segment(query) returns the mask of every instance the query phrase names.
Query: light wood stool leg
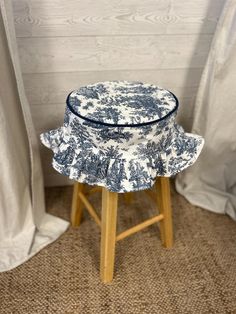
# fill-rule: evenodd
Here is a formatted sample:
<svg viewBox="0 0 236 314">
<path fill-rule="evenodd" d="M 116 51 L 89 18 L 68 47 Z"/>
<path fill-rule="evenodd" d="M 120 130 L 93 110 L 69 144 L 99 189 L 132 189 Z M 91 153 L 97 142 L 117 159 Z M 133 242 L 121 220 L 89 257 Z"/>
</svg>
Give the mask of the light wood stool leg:
<svg viewBox="0 0 236 314">
<path fill-rule="evenodd" d="M 73 227 L 79 226 L 81 222 L 83 210 L 83 204 L 80 198 L 79 197 L 79 192 L 83 192 L 84 188 L 84 185 L 81 183 L 77 182 L 74 184 L 73 193 L 72 203 L 71 214 L 71 223 Z"/>
<path fill-rule="evenodd" d="M 172 213 L 170 195 L 170 189 L 169 178 L 163 177 L 159 177 L 156 182 L 157 202 L 158 209 L 160 214 L 163 214 L 164 218 L 164 219 L 160 221 L 160 226 L 161 240 L 163 245 L 167 248 L 169 248 L 173 246 L 173 234 L 172 217 Z"/>
<path fill-rule="evenodd" d="M 118 195 L 117 193 L 111 192 L 104 188 L 103 187 L 102 194 L 102 213 L 101 236 L 101 244 L 100 267 L 100 276 L 102 281 L 106 283 L 112 281 L 113 277 L 114 266 L 115 254 L 116 232 L 117 209 Z"/>
</svg>

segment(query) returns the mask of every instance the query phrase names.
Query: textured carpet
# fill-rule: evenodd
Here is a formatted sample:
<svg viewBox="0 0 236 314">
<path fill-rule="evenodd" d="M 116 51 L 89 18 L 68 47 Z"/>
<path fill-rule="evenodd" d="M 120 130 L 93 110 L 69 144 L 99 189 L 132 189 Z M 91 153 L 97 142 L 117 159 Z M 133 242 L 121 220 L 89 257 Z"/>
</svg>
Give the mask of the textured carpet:
<svg viewBox="0 0 236 314">
<path fill-rule="evenodd" d="M 180 196 L 173 191 L 172 198 L 174 219 L 175 241 L 174 248 L 167 250 L 162 247 L 159 238 L 158 226 L 154 225 L 117 243 L 116 252 L 116 264 L 114 281 L 106 286 L 99 281 L 99 246 L 100 234 L 97 226 L 85 212 L 83 223 L 79 228 L 70 228 L 55 242 L 48 246 L 26 263 L 11 271 L 0 274 L 0 314 L 17 313 L 25 314 L 48 313 L 67 314 L 83 313 L 113 313 L 135 314 L 152 313 L 197 313 L 236 313 L 236 224 L 226 216 L 214 214 L 190 205 Z M 154 209 L 148 198 L 141 193 L 135 193 L 135 202 L 128 207 L 120 196 L 118 215 L 118 226 L 119 232 L 153 215 Z M 46 189 L 48 212 L 69 220 L 70 207 L 72 191 L 71 187 Z M 93 202 L 100 209 L 100 196 L 93 196 Z"/>
</svg>

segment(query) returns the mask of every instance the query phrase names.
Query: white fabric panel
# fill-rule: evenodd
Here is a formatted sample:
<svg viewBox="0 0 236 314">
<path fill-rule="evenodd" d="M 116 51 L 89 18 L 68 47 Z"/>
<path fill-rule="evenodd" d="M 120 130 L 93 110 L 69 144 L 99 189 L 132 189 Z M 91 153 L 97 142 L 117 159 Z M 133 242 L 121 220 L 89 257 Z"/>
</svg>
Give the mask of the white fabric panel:
<svg viewBox="0 0 236 314">
<path fill-rule="evenodd" d="M 205 139 L 205 146 L 201 155 L 197 163 L 192 167 L 177 176 L 176 185 L 178 192 L 185 196 L 190 202 L 211 211 L 229 215 L 236 220 L 236 0 L 228 0 L 225 5 L 224 9 L 220 18 L 201 80 L 196 101 L 195 108 L 193 128 L 192 132 L 202 135 Z"/>
<path fill-rule="evenodd" d="M 68 227 L 68 222 L 45 213 L 43 183 L 41 167 L 39 156 L 38 141 L 36 137 L 30 113 L 28 102 L 25 95 L 18 57 L 12 12 L 10 1 L 6 1 L 0 0 L 0 110 L 0 145 L 1 149 L 0 162 L 0 271 L 7 271 L 19 265 L 27 260 L 45 246 L 58 238 Z"/>
</svg>

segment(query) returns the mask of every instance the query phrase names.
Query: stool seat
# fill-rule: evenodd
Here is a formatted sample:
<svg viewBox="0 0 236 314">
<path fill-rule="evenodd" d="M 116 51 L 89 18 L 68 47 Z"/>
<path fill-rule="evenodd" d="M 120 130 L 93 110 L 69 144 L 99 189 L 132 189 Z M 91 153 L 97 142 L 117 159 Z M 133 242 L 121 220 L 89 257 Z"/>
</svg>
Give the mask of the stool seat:
<svg viewBox="0 0 236 314">
<path fill-rule="evenodd" d="M 54 151 L 53 166 L 57 171 L 79 182 L 102 186 L 113 192 L 121 193 L 142 190 L 151 188 L 154 184 L 157 176 L 163 176 L 168 177 L 172 176 L 193 164 L 196 160 L 201 151 L 204 141 L 201 136 L 185 133 L 182 127 L 175 122 L 178 106 L 178 99 L 169 91 L 153 85 L 139 82 L 117 81 L 103 82 L 82 87 L 70 93 L 67 98 L 67 103 L 63 127 L 46 132 L 41 135 L 42 142 Z"/>
<path fill-rule="evenodd" d="M 98 123 L 108 124 L 112 126 L 124 126 L 141 124 L 143 125 L 151 123 L 164 118 L 173 111 L 177 109 L 178 103 L 175 96 L 169 91 L 153 85 L 140 82 L 116 81 L 108 81 L 89 85 L 85 87 L 82 87 L 70 93 L 67 99 L 67 104 L 70 109 L 82 117 Z"/>
</svg>

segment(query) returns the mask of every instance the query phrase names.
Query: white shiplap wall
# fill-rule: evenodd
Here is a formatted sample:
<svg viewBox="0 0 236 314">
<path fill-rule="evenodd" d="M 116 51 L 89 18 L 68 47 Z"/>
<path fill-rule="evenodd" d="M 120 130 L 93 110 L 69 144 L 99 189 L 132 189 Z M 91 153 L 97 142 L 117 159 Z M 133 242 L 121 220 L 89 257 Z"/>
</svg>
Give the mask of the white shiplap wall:
<svg viewBox="0 0 236 314">
<path fill-rule="evenodd" d="M 225 0 L 85 0 L 13 0 L 16 30 L 24 81 L 38 135 L 42 131 L 59 126 L 63 119 L 66 95 L 72 90 L 86 84 L 98 81 L 123 79 L 130 80 L 141 80 L 162 86 L 172 90 L 180 100 L 179 122 L 187 129 L 191 127 L 193 104 L 202 70 L 207 56 L 214 30 Z M 45 147 L 41 149 L 46 185 L 55 185 L 69 183 L 64 177 L 57 174 L 50 166 L 51 154 Z"/>
</svg>

